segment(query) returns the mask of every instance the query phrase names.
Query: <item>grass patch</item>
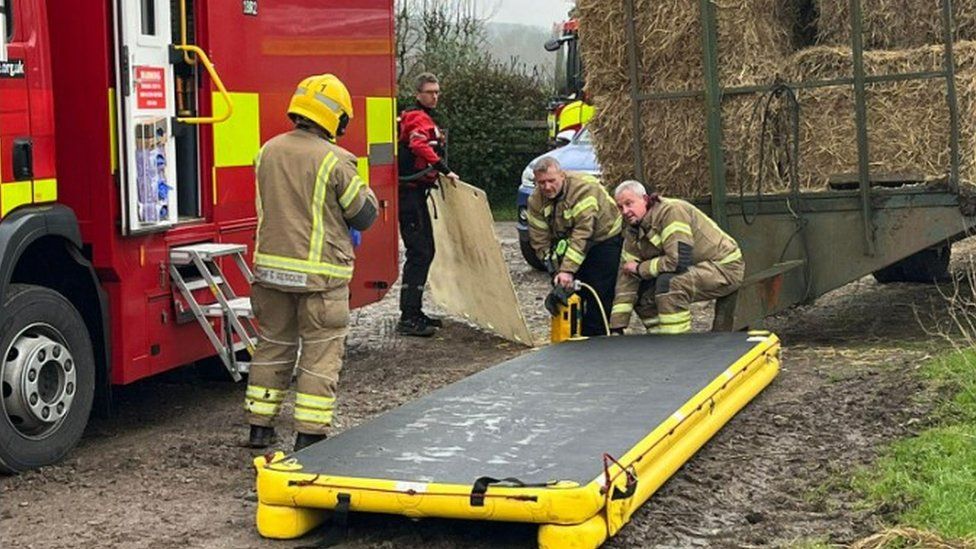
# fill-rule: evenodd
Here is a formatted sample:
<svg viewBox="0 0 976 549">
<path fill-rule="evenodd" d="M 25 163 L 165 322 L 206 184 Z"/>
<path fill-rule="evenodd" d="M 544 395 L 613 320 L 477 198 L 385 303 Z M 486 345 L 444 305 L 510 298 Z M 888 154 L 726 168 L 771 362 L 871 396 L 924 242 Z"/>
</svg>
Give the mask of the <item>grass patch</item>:
<svg viewBox="0 0 976 549">
<path fill-rule="evenodd" d="M 872 502 L 896 510 L 896 519 L 902 524 L 931 531 L 950 538 L 976 538 L 976 350 L 963 353 L 955 353 L 932 360 L 923 367 L 923 372 L 943 400 L 936 408 L 935 426 L 912 438 L 899 441 L 891 445 L 875 465 L 855 476 L 855 486 Z"/>
<path fill-rule="evenodd" d="M 517 208 L 514 202 L 507 204 L 493 204 L 491 209 L 493 217 L 496 222 L 503 221 L 507 221 L 509 222 L 517 220 Z"/>
</svg>

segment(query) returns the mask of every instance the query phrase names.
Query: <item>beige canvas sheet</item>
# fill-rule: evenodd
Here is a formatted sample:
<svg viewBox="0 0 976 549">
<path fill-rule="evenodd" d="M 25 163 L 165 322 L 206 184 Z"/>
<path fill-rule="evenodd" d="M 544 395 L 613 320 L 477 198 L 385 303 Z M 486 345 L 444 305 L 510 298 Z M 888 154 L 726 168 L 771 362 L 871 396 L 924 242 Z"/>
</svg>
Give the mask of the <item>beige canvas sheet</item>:
<svg viewBox="0 0 976 549">
<path fill-rule="evenodd" d="M 462 182 L 455 182 L 442 178 L 438 188 L 431 192 L 434 199 L 431 208 L 436 251 L 429 278 L 431 297 L 440 307 L 506 339 L 529 346 L 533 345 L 532 337 L 522 313 L 500 243 L 494 231 L 494 224 L 486 194 L 482 190 Z"/>
</svg>

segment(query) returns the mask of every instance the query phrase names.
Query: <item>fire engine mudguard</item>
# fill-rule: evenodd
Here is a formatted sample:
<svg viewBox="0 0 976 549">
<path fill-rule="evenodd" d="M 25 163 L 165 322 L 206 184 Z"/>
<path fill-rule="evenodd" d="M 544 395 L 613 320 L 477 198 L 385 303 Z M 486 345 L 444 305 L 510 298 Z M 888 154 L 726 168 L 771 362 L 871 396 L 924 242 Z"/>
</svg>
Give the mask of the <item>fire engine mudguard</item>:
<svg viewBox="0 0 976 549">
<path fill-rule="evenodd" d="M 408 516 L 538 523 L 540 547 L 597 547 L 627 523 L 633 513 L 714 434 L 774 378 L 778 370 L 779 338 L 766 332 L 599 338 L 550 346 L 496 366 L 384 414 L 367 423 L 289 456 L 280 453 L 256 459 L 258 499 L 257 528 L 265 538 L 299 537 L 326 519 L 325 510 L 398 514 Z"/>
</svg>

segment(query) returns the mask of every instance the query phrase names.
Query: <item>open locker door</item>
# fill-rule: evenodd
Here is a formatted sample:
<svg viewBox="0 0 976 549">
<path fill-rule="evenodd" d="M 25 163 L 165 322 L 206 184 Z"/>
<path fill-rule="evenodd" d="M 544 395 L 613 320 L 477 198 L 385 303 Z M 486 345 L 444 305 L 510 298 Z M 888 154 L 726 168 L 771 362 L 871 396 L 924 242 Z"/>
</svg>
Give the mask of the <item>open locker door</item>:
<svg viewBox="0 0 976 549">
<path fill-rule="evenodd" d="M 123 234 L 163 230 L 178 220 L 175 161 L 176 157 L 172 125 L 175 112 L 173 67 L 170 62 L 171 30 L 171 15 L 169 2 L 165 0 L 117 0 L 116 25 L 118 50 L 119 132 L 122 184 Z"/>
</svg>

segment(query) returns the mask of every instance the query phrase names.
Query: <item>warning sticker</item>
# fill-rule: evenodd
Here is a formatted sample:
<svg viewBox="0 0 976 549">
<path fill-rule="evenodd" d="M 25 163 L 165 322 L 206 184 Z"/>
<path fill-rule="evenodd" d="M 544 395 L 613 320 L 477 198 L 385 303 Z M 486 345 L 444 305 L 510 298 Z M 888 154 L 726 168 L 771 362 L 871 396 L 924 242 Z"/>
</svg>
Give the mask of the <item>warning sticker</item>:
<svg viewBox="0 0 976 549">
<path fill-rule="evenodd" d="M 142 109 L 166 109 L 165 73 L 165 69 L 161 67 L 136 66 L 135 69 L 135 88 L 137 99 L 137 108 Z"/>
</svg>

